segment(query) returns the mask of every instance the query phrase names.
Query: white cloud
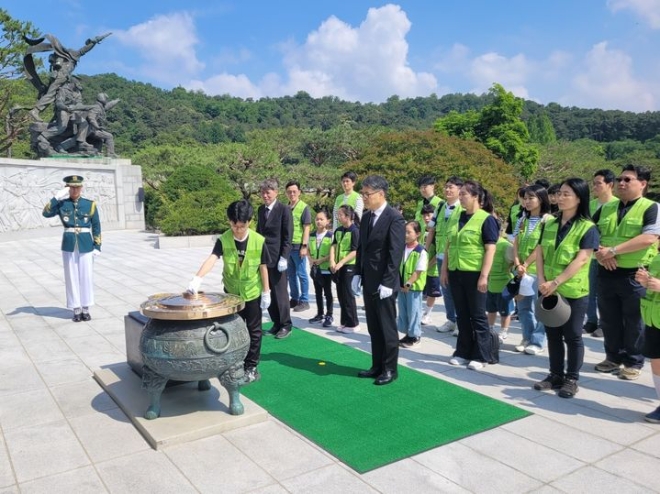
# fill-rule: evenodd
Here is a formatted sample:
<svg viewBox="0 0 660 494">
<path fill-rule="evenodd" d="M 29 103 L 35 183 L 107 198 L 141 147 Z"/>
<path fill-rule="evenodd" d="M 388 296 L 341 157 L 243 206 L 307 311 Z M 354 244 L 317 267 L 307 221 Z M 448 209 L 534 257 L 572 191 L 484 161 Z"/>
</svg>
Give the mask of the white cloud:
<svg viewBox="0 0 660 494">
<path fill-rule="evenodd" d="M 649 24 L 652 29 L 660 29 L 660 0 L 608 0 L 607 5 L 613 12 L 617 12 L 621 10 L 631 10 L 641 19 Z"/>
<path fill-rule="evenodd" d="M 429 72 L 415 72 L 408 64 L 408 44 L 405 37 L 412 26 L 406 15 L 399 6 L 390 4 L 383 7 L 369 9 L 365 20 L 357 27 L 353 27 L 334 16 L 330 17 L 321 24 L 317 30 L 311 32 L 303 44 L 297 45 L 291 42 L 281 45 L 286 76 L 282 80 L 273 74 L 268 75 L 255 85 L 244 75 L 232 76 L 225 74 L 202 81 L 195 81 L 196 88 L 202 89 L 209 94 L 230 93 L 236 86 L 236 81 L 241 81 L 248 85 L 247 92 L 258 92 L 263 95 L 276 96 L 304 91 L 315 97 L 331 95 L 348 100 L 380 102 L 395 94 L 403 97 L 426 96 L 438 89 L 436 77 Z"/>
<path fill-rule="evenodd" d="M 505 57 L 495 52 L 491 52 L 479 56 L 472 60 L 468 74 L 472 83 L 478 85 L 473 91 L 479 94 L 487 91 L 495 82 L 499 83 L 508 90 L 518 97 L 529 98 L 529 91 L 525 85 L 530 75 L 534 70 L 534 63 L 528 60 L 525 55 L 521 54 L 516 55 L 510 58 Z"/>
<path fill-rule="evenodd" d="M 115 30 L 114 35 L 123 45 L 137 51 L 144 62 L 138 71 L 152 79 L 162 83 L 177 84 L 183 79 L 192 77 L 200 72 L 204 68 L 204 64 L 198 60 L 195 51 L 195 47 L 199 42 L 197 37 L 196 30 L 192 16 L 186 13 L 175 13 L 168 15 L 158 15 L 146 22 L 136 25 L 125 31 Z"/>
<path fill-rule="evenodd" d="M 580 71 L 573 77 L 570 98 L 572 104 L 585 107 L 596 107 L 604 109 L 622 109 L 639 112 L 656 110 L 658 91 L 654 85 L 636 78 L 632 66 L 632 59 L 628 54 L 622 51 L 608 48 L 607 42 L 602 42 L 595 45 L 586 55 Z M 561 100 L 566 101 L 570 96 L 566 96 Z"/>
</svg>

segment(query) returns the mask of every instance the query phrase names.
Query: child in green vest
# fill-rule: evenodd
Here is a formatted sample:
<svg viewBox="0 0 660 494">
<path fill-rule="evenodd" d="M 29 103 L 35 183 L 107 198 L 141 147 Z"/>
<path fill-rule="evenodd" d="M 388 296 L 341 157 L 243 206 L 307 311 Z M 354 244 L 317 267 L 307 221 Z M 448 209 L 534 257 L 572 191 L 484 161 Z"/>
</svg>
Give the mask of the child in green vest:
<svg viewBox="0 0 660 494">
<path fill-rule="evenodd" d="M 337 331 L 343 333 L 352 333 L 360 331 L 355 296 L 350 288 L 355 272 L 355 259 L 359 243 L 359 220 L 353 208 L 347 205 L 341 205 L 338 210 L 338 219 L 341 225 L 335 230 L 330 252 L 330 270 L 333 275 L 337 285 L 337 291 L 341 311 L 339 324 Z"/>
<path fill-rule="evenodd" d="M 317 315 L 309 320 L 310 323 L 317 323 L 322 322 L 323 327 L 330 327 L 333 323 L 333 306 L 334 302 L 332 292 L 332 279 L 330 269 L 330 250 L 333 238 L 332 232 L 329 228 L 330 224 L 330 216 L 327 209 L 323 208 L 316 213 L 315 219 L 316 231 L 310 235 L 308 256 L 311 268 L 311 276 L 314 286 L 316 297 Z M 326 310 L 324 316 L 323 303 L 324 296 L 326 303 Z"/>
<path fill-rule="evenodd" d="M 496 248 L 493 262 L 488 279 L 486 307 L 488 323 L 492 331 L 495 325 L 498 312 L 500 316 L 500 326 L 499 337 L 501 343 L 508 337 L 508 331 L 514 309 L 514 303 L 512 298 L 505 300 L 502 293 L 507 284 L 513 277 L 512 271 L 513 261 L 513 245 L 505 238 L 501 237 L 496 244 Z"/>
<path fill-rule="evenodd" d="M 401 288 L 397 300 L 398 311 L 397 324 L 398 331 L 406 335 L 399 340 L 399 346 L 408 348 L 420 345 L 421 341 L 422 295 L 426 280 L 426 276 L 428 264 L 428 256 L 424 246 L 420 244 L 418 240 L 421 234 L 421 227 L 418 221 L 408 221 L 405 228 L 405 237 L 406 245 L 400 267 Z"/>
<path fill-rule="evenodd" d="M 424 288 L 423 295 L 426 296 L 426 303 L 423 307 L 423 312 L 421 320 L 421 325 L 429 325 L 432 323 L 431 318 L 431 313 L 435 304 L 436 298 L 441 297 L 442 293 L 440 286 L 440 281 L 436 255 L 436 246 L 435 242 L 431 242 L 428 251 L 429 260 L 428 265 L 426 281 Z M 431 204 L 427 204 L 422 207 L 422 216 L 423 220 L 424 230 L 420 236 L 423 240 L 422 244 L 426 245 L 427 238 L 430 233 L 427 226 L 432 220 L 435 213 L 435 207 Z"/>
<path fill-rule="evenodd" d="M 260 358 L 262 331 L 261 325 L 262 311 L 270 305 L 271 300 L 267 266 L 270 261 L 268 251 L 264 247 L 265 238 L 249 228 L 254 214 L 253 208 L 249 202 L 243 199 L 230 204 L 227 210 L 230 228 L 218 238 L 211 254 L 204 262 L 188 286 L 188 291 L 194 294 L 198 292 L 204 276 L 212 269 L 219 258 L 223 256 L 223 281 L 225 293 L 241 296 L 245 303 L 244 307 L 238 314 L 245 322 L 249 333 L 250 343 L 247 355 L 244 362 L 245 384 L 259 380 L 260 376 L 257 368 Z"/>
</svg>

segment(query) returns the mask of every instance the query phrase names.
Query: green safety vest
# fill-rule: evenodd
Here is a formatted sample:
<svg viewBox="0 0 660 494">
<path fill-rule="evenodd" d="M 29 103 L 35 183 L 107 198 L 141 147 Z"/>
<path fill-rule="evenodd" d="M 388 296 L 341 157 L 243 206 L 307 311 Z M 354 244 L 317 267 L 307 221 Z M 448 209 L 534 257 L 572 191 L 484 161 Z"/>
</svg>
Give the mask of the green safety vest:
<svg viewBox="0 0 660 494">
<path fill-rule="evenodd" d="M 337 263 L 351 252 L 351 247 L 352 233 L 349 231 L 340 231 L 340 229 L 337 229 L 334 234 L 334 238 L 336 243 L 335 252 L 335 263 Z M 346 265 L 354 265 L 356 261 L 355 257 L 346 263 Z"/>
<path fill-rule="evenodd" d="M 460 231 L 458 225 L 458 220 L 452 224 L 448 233 L 449 251 L 448 249 L 449 262 L 448 269 L 453 271 L 457 270 L 474 272 L 481 270 L 485 251 L 482 239 L 482 229 L 484 221 L 491 215 L 487 212 L 481 209 L 476 211 Z"/>
<path fill-rule="evenodd" d="M 437 262 L 427 269 L 427 276 L 434 277 L 439 277 L 439 272 Z M 428 255 L 429 259 L 429 263 L 432 258 L 436 256 L 436 250 L 435 243 L 430 245 Z M 423 232 L 424 246 L 429 233 L 430 232 Z"/>
<path fill-rule="evenodd" d="M 302 243 L 303 233 L 302 216 L 307 205 L 307 204 L 300 200 L 296 204 L 292 209 L 293 223 L 293 229 L 292 244 L 296 245 Z"/>
<path fill-rule="evenodd" d="M 561 274 L 576 257 L 580 250 L 580 243 L 583 237 L 594 224 L 591 220 L 580 219 L 575 222 L 566 236 L 557 247 L 555 247 L 557 234 L 560 226 L 560 220 L 554 217 L 546 222 L 540 244 L 543 252 L 545 280 L 551 281 Z M 589 265 L 587 261 L 574 276 L 559 286 L 556 291 L 565 297 L 575 299 L 589 295 Z"/>
<path fill-rule="evenodd" d="M 642 197 L 637 200 L 617 226 L 617 213 L 619 201 L 609 202 L 601 207 L 599 220 L 597 225 L 601 236 L 601 245 L 608 247 L 616 246 L 641 234 L 643 225 L 643 218 L 645 211 L 655 203 L 648 199 Z M 645 249 L 623 254 L 616 254 L 617 266 L 621 268 L 637 268 L 639 264 L 648 265 L 657 253 L 657 241 Z"/>
<path fill-rule="evenodd" d="M 318 259 L 324 257 L 329 256 L 331 246 L 332 242 L 332 233 L 328 230 L 325 235 L 322 239 L 321 244 L 317 248 L 316 235 L 310 236 L 309 249 L 310 256 L 314 259 Z M 330 263 L 328 258 L 328 260 L 320 264 L 319 268 L 324 270 L 328 270 Z"/>
<path fill-rule="evenodd" d="M 541 229 L 542 220 L 538 221 L 533 230 L 528 235 L 527 230 L 527 226 L 529 222 L 529 218 L 525 218 L 521 224 L 517 238 L 518 242 L 518 257 L 521 263 L 524 263 L 537 246 L 539 243 L 541 235 Z M 527 273 L 532 275 L 536 274 L 537 270 L 535 262 L 527 267 Z"/>
<path fill-rule="evenodd" d="M 597 198 L 595 198 L 590 201 L 589 207 L 591 216 L 593 217 L 593 216 L 598 210 L 601 206 Z M 611 199 L 606 203 L 604 204 L 608 204 L 611 202 L 618 202 L 619 200 L 618 198 L 614 197 Z"/>
<path fill-rule="evenodd" d="M 402 259 L 400 266 L 401 282 L 403 285 L 410 278 L 415 271 L 421 254 L 426 249 L 419 243 L 410 253 L 407 259 Z M 417 280 L 412 284 L 411 291 L 422 291 L 425 287 L 427 275 L 427 271 L 423 270 Z"/>
<path fill-rule="evenodd" d="M 512 248 L 512 244 L 505 238 L 500 238 L 496 244 L 496 249 L 491 270 L 488 279 L 488 284 L 487 291 L 494 293 L 501 293 L 507 284 L 513 277 L 511 270 L 512 264 L 507 258 L 507 253 L 508 249 Z"/>
<path fill-rule="evenodd" d="M 656 328 L 660 328 L 660 292 L 651 291 L 647 289 L 645 297 L 641 299 L 640 303 L 642 319 L 646 325 Z M 656 278 L 660 277 L 660 255 L 656 255 L 651 262 L 648 268 L 649 273 L 652 277 Z"/>
<path fill-rule="evenodd" d="M 420 226 L 424 226 L 424 222 L 422 216 L 422 209 L 424 205 L 424 199 L 418 201 L 415 216 L 415 220 L 419 222 Z M 434 196 L 427 202 L 432 205 L 436 210 L 442 201 L 440 197 Z"/>
<path fill-rule="evenodd" d="M 448 232 L 452 227 L 457 227 L 460 214 L 463 210 L 459 203 L 457 202 L 449 217 L 445 221 L 445 214 L 447 203 L 443 201 L 436 215 L 435 236 L 436 253 L 444 253 L 446 248 L 448 236 Z"/>
<path fill-rule="evenodd" d="M 341 206 L 345 204 L 349 205 L 355 210 L 359 196 L 359 192 L 353 191 L 350 195 L 346 196 L 345 194 L 341 194 L 336 198 L 334 206 L 335 210 L 337 210 Z"/>
<path fill-rule="evenodd" d="M 228 230 L 220 236 L 223 249 L 223 282 L 227 293 L 241 296 L 247 302 L 254 300 L 260 296 L 262 291 L 262 284 L 259 267 L 261 263 L 262 251 L 265 240 L 263 236 L 253 231 L 249 232 L 245 255 L 243 262 L 239 264 L 239 258 L 232 231 Z"/>
<path fill-rule="evenodd" d="M 510 210 L 509 223 L 511 226 L 512 231 L 516 224 L 521 207 L 522 207 L 520 203 L 517 203 L 512 206 Z"/>
</svg>

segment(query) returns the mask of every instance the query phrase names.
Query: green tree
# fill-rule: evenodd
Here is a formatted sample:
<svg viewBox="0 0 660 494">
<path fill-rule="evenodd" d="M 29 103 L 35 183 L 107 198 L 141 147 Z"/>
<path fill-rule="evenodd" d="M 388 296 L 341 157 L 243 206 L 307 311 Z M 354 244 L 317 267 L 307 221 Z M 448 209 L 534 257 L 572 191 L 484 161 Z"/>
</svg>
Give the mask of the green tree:
<svg viewBox="0 0 660 494">
<path fill-rule="evenodd" d="M 557 141 L 557 138 L 554 127 L 551 120 L 545 112 L 540 114 L 532 116 L 527 123 L 530 138 L 530 142 L 541 144 L 549 144 Z"/>
<path fill-rule="evenodd" d="M 37 37 L 37 31 L 31 23 L 13 19 L 6 10 L 0 8 L 0 119 L 7 124 L 4 132 L 0 133 L 0 154 L 8 151 L 15 140 L 26 127 L 29 120 L 27 114 L 14 112 L 11 107 L 24 105 L 25 101 L 20 98 L 21 85 L 14 81 L 22 74 L 23 62 L 23 55 L 27 48 L 24 37 Z"/>
</svg>

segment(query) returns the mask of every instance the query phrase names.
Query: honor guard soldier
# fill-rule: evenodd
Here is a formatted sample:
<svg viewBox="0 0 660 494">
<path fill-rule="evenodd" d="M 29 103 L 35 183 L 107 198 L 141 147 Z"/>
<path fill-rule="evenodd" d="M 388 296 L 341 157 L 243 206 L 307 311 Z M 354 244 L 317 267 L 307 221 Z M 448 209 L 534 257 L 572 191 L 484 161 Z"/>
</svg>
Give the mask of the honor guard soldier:
<svg viewBox="0 0 660 494">
<path fill-rule="evenodd" d="M 73 322 L 90 321 L 89 307 L 94 304 L 93 281 L 93 258 L 101 254 L 101 227 L 98 209 L 96 202 L 82 197 L 83 177 L 76 175 L 64 177 L 65 188 L 57 193 L 44 208 L 43 216 L 48 218 L 56 216 L 60 217 L 64 230 L 61 249 L 62 253 L 66 286 L 67 308 L 73 309 Z"/>
</svg>

